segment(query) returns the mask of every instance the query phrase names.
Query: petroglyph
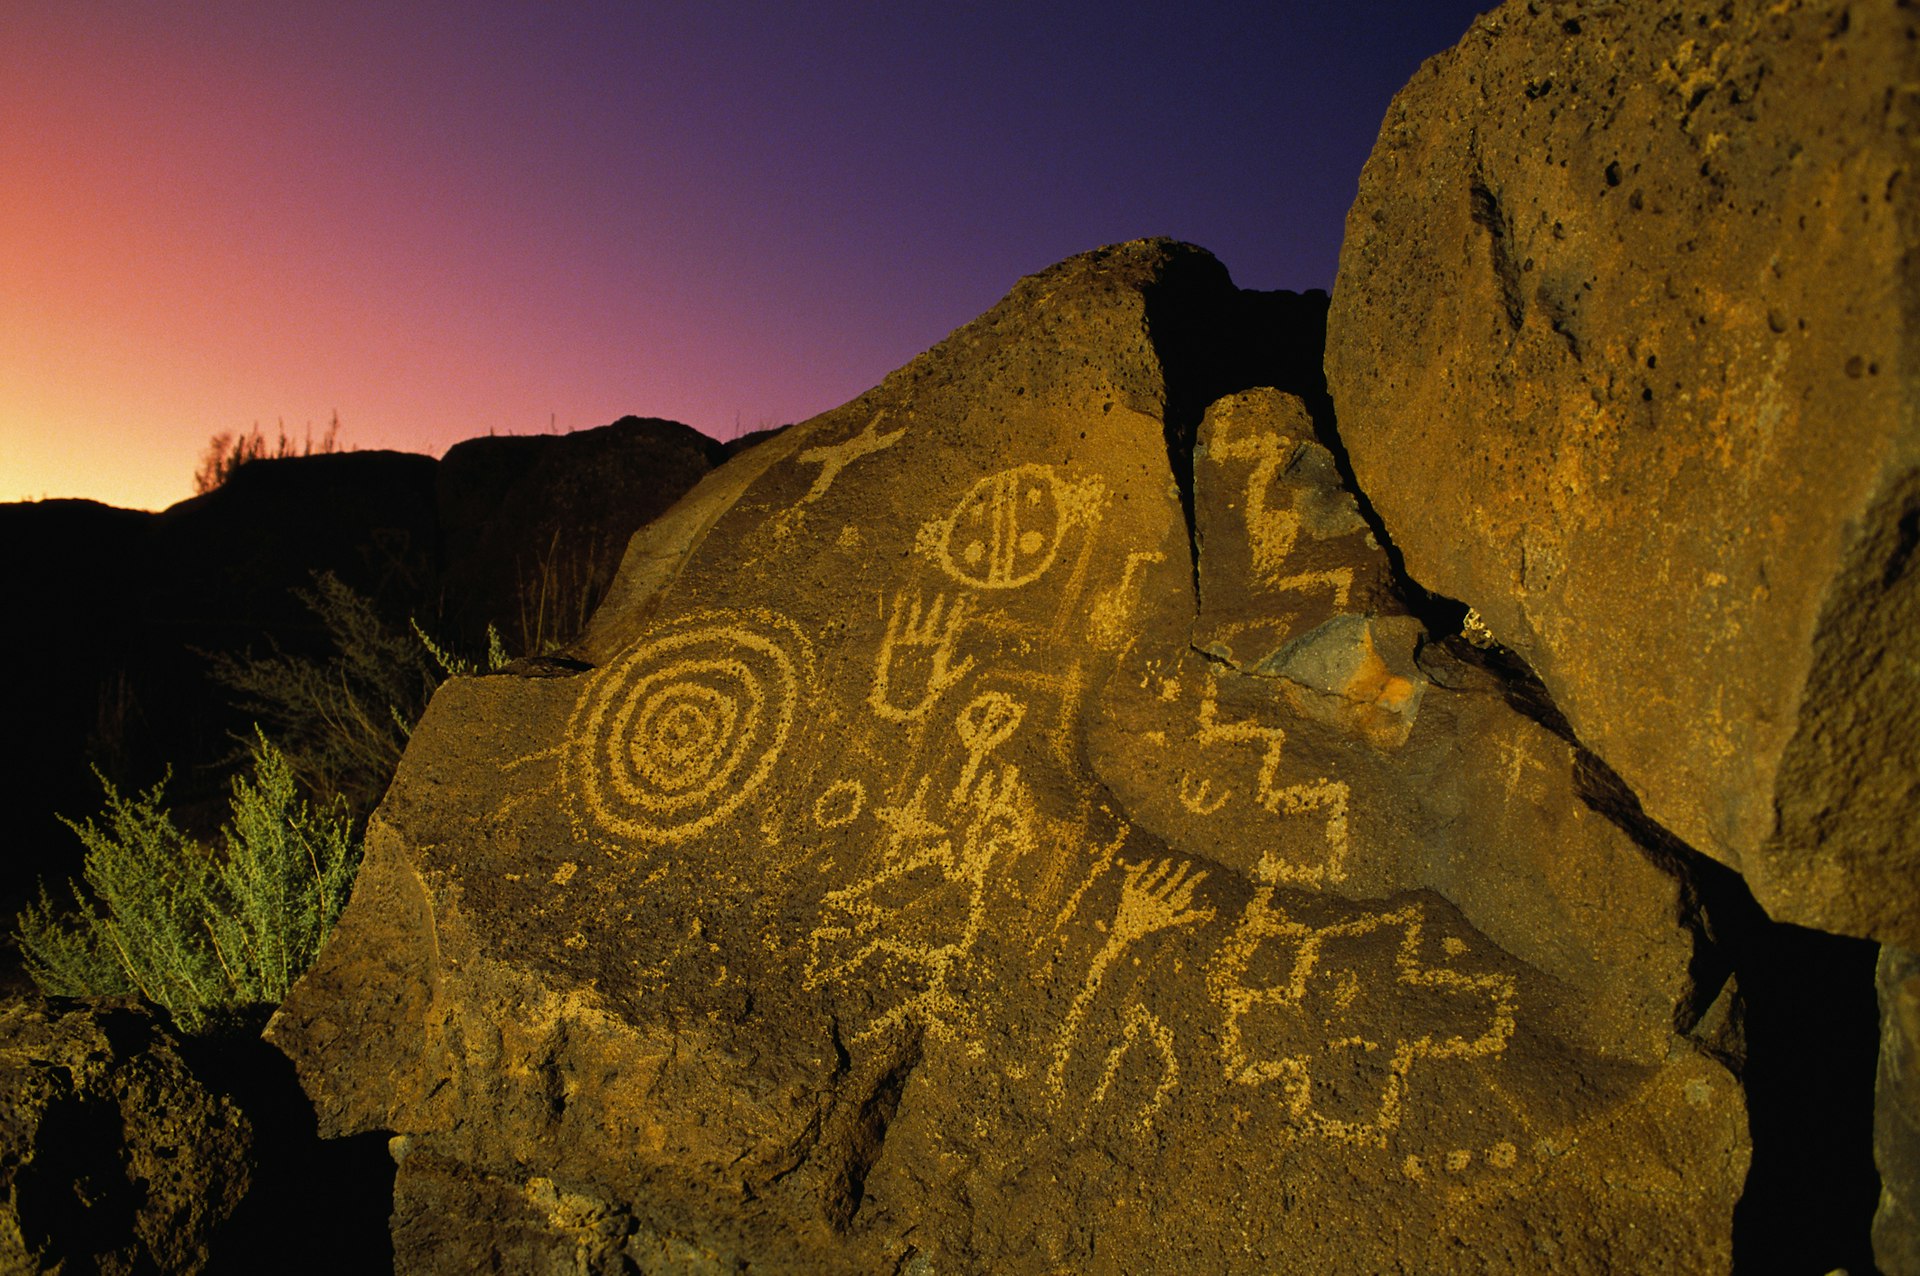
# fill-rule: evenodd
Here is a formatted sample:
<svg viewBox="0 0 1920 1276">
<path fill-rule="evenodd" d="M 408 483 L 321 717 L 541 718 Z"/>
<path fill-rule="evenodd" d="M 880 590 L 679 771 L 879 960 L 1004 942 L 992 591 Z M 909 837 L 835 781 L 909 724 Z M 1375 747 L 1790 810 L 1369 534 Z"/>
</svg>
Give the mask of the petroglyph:
<svg viewBox="0 0 1920 1276">
<path fill-rule="evenodd" d="M 1144 1006 L 1133 1004 L 1128 1009 L 1119 1039 L 1108 1051 L 1099 1080 L 1089 1099 L 1089 1108 L 1099 1104 L 1107 1095 L 1127 1052 L 1143 1042 L 1151 1046 L 1158 1056 L 1160 1075 L 1152 1096 L 1140 1109 L 1135 1122 L 1136 1133 L 1146 1134 L 1150 1128 L 1152 1121 L 1179 1082 L 1179 1068 L 1172 1030 Z"/>
<path fill-rule="evenodd" d="M 727 818 L 767 779 L 785 743 L 801 693 L 801 671 L 811 671 L 808 641 L 789 620 L 765 611 L 748 613 L 710 612 L 683 618 L 641 641 L 613 663 L 593 674 L 568 726 L 560 757 L 567 790 L 603 830 L 625 840 L 657 844 L 691 837 Z"/>
<path fill-rule="evenodd" d="M 1318 927 L 1295 921 L 1273 903 L 1273 888 L 1257 891 L 1208 970 L 1208 990 L 1223 1012 L 1222 1059 L 1227 1075 L 1235 1083 L 1257 1086 L 1278 1081 L 1291 1119 L 1307 1133 L 1344 1143 L 1382 1148 L 1404 1119 L 1407 1076 L 1422 1060 L 1471 1059 L 1503 1053 L 1515 1030 L 1516 984 L 1508 974 L 1468 973 L 1445 966 L 1428 966 L 1421 957 L 1425 909 L 1418 903 Z M 1469 1004 L 1477 1032 L 1445 1035 L 1419 1029 L 1432 1021 L 1409 1014 L 1362 1015 L 1355 1007 L 1379 976 L 1364 968 L 1326 967 L 1326 948 L 1331 941 L 1357 939 L 1397 926 L 1402 932 L 1388 995 L 1401 999 L 1429 992 Z M 1326 1113 L 1316 1094 L 1316 1079 L 1341 1070 L 1336 1057 L 1348 1051 L 1386 1054 L 1380 1088 L 1365 1113 L 1343 1118 Z M 1292 961 L 1283 980 L 1251 987 L 1246 978 L 1262 946 L 1274 942 L 1292 946 Z M 1247 1043 L 1248 1020 L 1258 1011 L 1275 1016 L 1264 1036 L 1279 1037 L 1292 1051 L 1261 1058 Z"/>
<path fill-rule="evenodd" d="M 1337 607 L 1347 606 L 1353 578 L 1352 570 L 1344 567 L 1289 575 L 1281 574 L 1302 530 L 1302 517 L 1296 510 L 1268 508 L 1268 494 L 1275 480 L 1306 444 L 1269 431 L 1250 431 L 1239 437 L 1228 437 L 1237 414 L 1229 412 L 1218 418 L 1209 454 L 1215 462 L 1252 461 L 1244 496 L 1244 518 L 1249 535 L 1253 569 L 1269 588 L 1279 591 L 1302 591 L 1318 587 L 1331 590 Z"/>
<path fill-rule="evenodd" d="M 1264 747 L 1255 786 L 1255 799 L 1266 811 L 1296 815 L 1316 811 L 1325 812 L 1326 857 L 1318 863 L 1300 864 L 1285 861 L 1269 850 L 1253 869 L 1256 879 L 1265 883 L 1283 882 L 1311 886 L 1343 880 L 1349 847 L 1348 826 L 1349 786 L 1339 780 L 1324 778 L 1282 786 L 1277 779 L 1286 739 L 1284 730 L 1248 720 L 1222 720 L 1218 710 L 1218 679 L 1211 676 L 1201 696 L 1195 738 L 1196 744 L 1252 744 Z M 1182 804 L 1199 815 L 1218 809 L 1232 796 L 1226 788 L 1210 799 L 1211 784 L 1203 779 L 1196 782 L 1189 772 L 1182 777 Z"/>
<path fill-rule="evenodd" d="M 918 1020 L 928 1031 L 977 1055 L 983 1051 L 975 1026 L 976 1006 L 952 992 L 949 984 L 971 954 L 985 926 L 989 878 L 996 862 L 1034 849 L 1032 799 L 1012 765 L 980 778 L 968 795 L 965 826 L 956 845 L 947 828 L 932 821 L 926 812 L 929 779 L 923 776 L 906 804 L 876 808 L 874 818 L 887 829 L 880 868 L 865 880 L 825 893 L 822 906 L 841 923 L 817 927 L 809 937 L 810 957 L 804 980 L 807 988 L 820 988 L 871 963 L 899 981 L 917 980 L 921 986 L 855 1034 L 861 1041 L 901 1021 Z M 957 888 L 963 899 L 963 919 L 955 929 L 951 919 L 930 935 L 922 918 L 952 914 L 941 906 L 918 907 L 938 893 Z"/>
<path fill-rule="evenodd" d="M 801 499 L 803 504 L 811 504 L 824 496 L 843 469 L 857 460 L 893 446 L 904 436 L 905 426 L 883 434 L 877 433 L 877 428 L 885 413 L 876 414 L 861 431 L 838 444 L 817 446 L 801 452 L 796 459 L 799 463 L 820 465 L 821 469 L 810 489 Z"/>
<path fill-rule="evenodd" d="M 1090 888 L 1111 866 L 1123 848 L 1131 832 L 1131 827 L 1122 822 L 1111 840 L 1096 853 L 1091 867 L 1066 901 L 1051 930 L 1057 933 L 1072 919 Z M 1047 938 L 1044 934 L 1036 940 L 1036 947 Z M 1046 969 L 1051 972 L 1052 964 L 1050 960 Z"/>
<path fill-rule="evenodd" d="M 957 683 L 974 665 L 971 656 L 953 663 L 954 648 L 966 624 L 967 598 L 958 595 L 949 608 L 945 595 L 937 595 L 926 606 L 917 592 L 909 598 L 903 591 L 894 600 L 885 635 L 876 658 L 874 682 L 867 703 L 877 716 L 900 724 L 922 718 L 945 690 Z M 925 659 L 920 695 L 905 706 L 894 704 L 895 660 L 908 654 Z"/>
<path fill-rule="evenodd" d="M 978 481 L 948 516 L 923 526 L 916 543 L 953 581 L 979 588 L 1000 590 L 1021 587 L 1038 579 L 1054 564 L 1066 535 L 1076 526 L 1091 526 L 1098 516 L 1098 504 L 1105 492 L 1094 479 L 1076 485 L 1061 480 L 1050 465 L 1026 464 L 990 475 Z"/>
<path fill-rule="evenodd" d="M 1224 787 L 1216 796 L 1212 792 L 1212 782 L 1205 778 L 1196 778 L 1189 773 L 1183 772 L 1180 782 L 1179 798 L 1182 804 L 1189 812 L 1199 815 L 1210 815 L 1222 808 L 1232 794 Z"/>
<path fill-rule="evenodd" d="M 859 780 L 847 779 L 836 782 L 823 791 L 815 801 L 813 808 L 813 818 L 821 829 L 839 828 L 852 824 L 862 812 L 866 799 L 865 787 Z"/>
<path fill-rule="evenodd" d="M 1011 738 L 1023 719 L 1026 707 L 1003 692 L 988 691 L 970 701 L 956 717 L 955 730 L 968 757 L 949 800 L 949 806 L 957 806 L 965 800 L 984 761 L 991 751 Z"/>
<path fill-rule="evenodd" d="M 1094 645 L 1104 650 L 1117 651 L 1123 649 L 1132 638 L 1129 622 L 1140 601 L 1142 586 L 1140 577 L 1144 566 L 1166 561 L 1163 551 L 1138 552 L 1129 552 L 1119 582 L 1110 590 L 1099 595 L 1090 611 L 1088 634 Z"/>
<path fill-rule="evenodd" d="M 1106 940 L 1089 965 L 1088 972 L 1063 1021 L 1046 1080 L 1057 1097 L 1064 1089 L 1065 1071 L 1086 1014 L 1111 966 L 1133 945 L 1160 931 L 1210 920 L 1216 915 L 1212 908 L 1192 908 L 1195 889 L 1208 877 L 1206 871 L 1195 871 L 1190 864 L 1167 859 L 1124 864 L 1119 897 Z"/>
</svg>

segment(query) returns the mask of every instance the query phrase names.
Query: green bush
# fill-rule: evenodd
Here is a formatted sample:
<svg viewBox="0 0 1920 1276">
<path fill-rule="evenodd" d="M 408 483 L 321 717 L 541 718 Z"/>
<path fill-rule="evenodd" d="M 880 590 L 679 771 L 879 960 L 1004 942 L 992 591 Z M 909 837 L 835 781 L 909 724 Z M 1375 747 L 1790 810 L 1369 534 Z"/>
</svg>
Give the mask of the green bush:
<svg viewBox="0 0 1920 1276">
<path fill-rule="evenodd" d="M 216 1025 L 227 1011 L 279 1003 L 316 956 L 346 903 L 358 858 L 349 814 L 339 800 L 316 809 L 298 795 L 293 771 L 285 756 L 259 735 L 252 751 L 252 774 L 233 778 L 230 811 L 217 851 L 195 843 L 176 827 L 164 806 L 162 785 L 127 798 L 103 778 L 105 810 L 82 824 L 66 821 L 87 848 L 82 872 L 88 890 L 69 882 L 75 909 L 59 916 L 42 883 L 39 902 L 18 915 L 18 933 L 28 972 L 51 995 L 92 996 L 135 992 L 167 1010 L 184 1031 L 200 1032 Z"/>
</svg>

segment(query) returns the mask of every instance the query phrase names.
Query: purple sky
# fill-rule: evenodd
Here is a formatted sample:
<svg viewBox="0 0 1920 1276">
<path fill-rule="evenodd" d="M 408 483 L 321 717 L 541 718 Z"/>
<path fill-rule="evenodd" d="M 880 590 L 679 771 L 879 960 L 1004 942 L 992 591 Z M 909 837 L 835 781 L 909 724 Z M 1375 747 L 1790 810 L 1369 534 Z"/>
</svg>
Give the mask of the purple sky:
<svg viewBox="0 0 1920 1276">
<path fill-rule="evenodd" d="M 210 434 L 284 421 L 292 434 L 339 413 L 343 443 L 434 452 L 473 434 L 593 427 L 629 413 L 677 418 L 715 435 L 800 419 L 845 401 L 997 301 L 1019 276 L 1103 243 L 1165 233 L 1211 248 L 1245 287 L 1330 287 L 1345 212 L 1387 102 L 1424 58 L 1454 43 L 1483 4 L 1440 0 L 1202 5 L 633 4 L 183 3 L 4 0 L 0 24 L 0 499 L 74 495 L 151 508 L 182 498 Z"/>
</svg>

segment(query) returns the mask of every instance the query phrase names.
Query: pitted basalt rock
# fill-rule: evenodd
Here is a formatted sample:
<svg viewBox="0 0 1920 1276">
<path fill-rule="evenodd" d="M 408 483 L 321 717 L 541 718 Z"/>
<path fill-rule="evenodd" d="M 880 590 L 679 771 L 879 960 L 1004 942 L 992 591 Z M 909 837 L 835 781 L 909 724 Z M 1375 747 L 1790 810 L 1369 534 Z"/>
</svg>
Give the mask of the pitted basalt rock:
<svg viewBox="0 0 1920 1276">
<path fill-rule="evenodd" d="M 1722 1267 L 1747 1154 L 1741 1093 L 1730 1073 L 1672 1029 L 1694 946 L 1677 881 L 1577 798 L 1571 748 L 1507 707 L 1485 674 L 1432 640 L 1391 594 L 1390 575 L 1282 396 L 1255 393 L 1200 423 L 1170 386 L 1258 387 L 1261 368 L 1182 369 L 1172 351 L 1221 347 L 1181 324 L 1240 305 L 1224 269 L 1198 249 L 1148 240 L 1080 256 L 1020 283 L 1006 301 L 854 402 L 781 434 L 715 473 L 637 540 L 570 676 L 456 678 L 438 692 L 369 834 L 365 867 L 334 941 L 271 1024 L 331 1131 L 392 1130 L 403 1153 L 393 1234 L 406 1271 L 506 1261 L 720 1263 L 774 1271 L 1448 1269 L 1467 1251 L 1489 1268 Z M 1352 572 L 1264 633 L 1235 625 L 1292 572 Z M 1266 522 L 1219 501 L 1283 451 L 1264 489 Z M 1196 424 L 1226 464 L 1180 456 Z"/>
<path fill-rule="evenodd" d="M 1464 602 L 1539 674 L 1576 734 L 1637 792 L 1648 814 L 1693 847 L 1739 870 L 1778 920 L 1920 947 L 1920 698 L 1913 694 L 1920 574 L 1910 567 L 1920 513 L 1919 323 L 1920 165 L 1920 46 L 1913 7 L 1901 0 L 1831 7 L 1801 0 L 1644 6 L 1510 0 L 1421 70 L 1393 103 L 1351 209 L 1329 320 L 1327 374 L 1356 477 L 1418 584 Z"/>
<path fill-rule="evenodd" d="M 86 1003 L 19 996 L 0 1005 L 0 1267 L 9 1271 L 84 1270 L 111 1273 L 204 1271 L 212 1256 L 211 1239 L 247 1195 L 253 1178 L 254 1129 L 232 1100 L 206 1087 L 180 1058 L 179 1042 L 149 1011 L 130 1002 Z"/>
</svg>

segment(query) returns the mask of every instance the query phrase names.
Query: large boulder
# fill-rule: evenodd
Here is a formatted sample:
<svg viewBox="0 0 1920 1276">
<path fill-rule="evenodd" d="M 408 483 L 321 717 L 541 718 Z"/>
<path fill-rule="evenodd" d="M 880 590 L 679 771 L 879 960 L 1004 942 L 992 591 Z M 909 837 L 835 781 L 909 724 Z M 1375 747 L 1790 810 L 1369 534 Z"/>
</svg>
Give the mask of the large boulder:
<svg viewBox="0 0 1920 1276">
<path fill-rule="evenodd" d="M 1696 981 L 1702 935 L 1677 869 L 1581 799 L 1578 752 L 1521 711 L 1470 646 L 1430 634 L 1401 595 L 1313 417 L 1312 351 L 1230 339 L 1313 301 L 1241 294 L 1206 253 L 1161 240 L 1087 253 L 1021 282 L 1000 305 L 850 404 L 772 437 L 715 472 L 635 539 L 588 636 L 572 653 L 440 689 L 369 832 L 364 868 L 336 936 L 267 1030 L 294 1062 L 326 1132 L 391 1131 L 398 1165 L 393 1233 L 399 1269 L 901 1271 L 1723 1269 L 1749 1151 L 1738 1081 L 1687 1029 L 1720 989 Z"/>
<path fill-rule="evenodd" d="M 1485 629 L 1536 669 L 1580 740 L 1603 757 L 1667 829 L 1742 873 L 1774 917 L 1828 930 L 1920 946 L 1920 646 L 1920 533 L 1919 323 L 1920 15 L 1904 0 L 1834 6 L 1799 0 L 1691 0 L 1660 6 L 1510 0 L 1423 68 L 1393 102 L 1352 208 L 1329 322 L 1328 375 L 1354 471 L 1416 582 L 1471 605 Z"/>
<path fill-rule="evenodd" d="M 254 1125 L 232 1099 L 202 1082 L 183 1059 L 180 1041 L 147 1010 L 132 1004 L 51 1002 L 35 996 L 0 1000 L 0 1268 L 12 1272 L 56 1270 L 114 1273 L 204 1271 L 212 1257 L 211 1239 L 242 1203 L 253 1182 Z"/>
</svg>

